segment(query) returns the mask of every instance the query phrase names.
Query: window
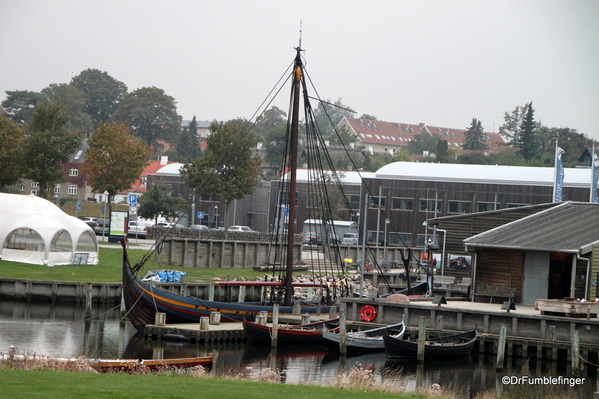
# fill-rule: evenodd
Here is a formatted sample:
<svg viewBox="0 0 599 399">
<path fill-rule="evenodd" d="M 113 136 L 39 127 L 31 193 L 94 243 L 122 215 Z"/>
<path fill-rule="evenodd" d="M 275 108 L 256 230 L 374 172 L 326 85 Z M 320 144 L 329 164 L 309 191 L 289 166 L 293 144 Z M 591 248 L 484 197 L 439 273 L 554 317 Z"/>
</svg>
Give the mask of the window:
<svg viewBox="0 0 599 399">
<path fill-rule="evenodd" d="M 448 204 L 448 213 L 470 213 L 471 211 L 471 203 L 468 201 L 449 201 Z"/>
<path fill-rule="evenodd" d="M 78 176 L 78 168 L 71 168 L 69 171 L 69 176 L 74 177 L 74 176 Z"/>
<path fill-rule="evenodd" d="M 499 203 L 487 202 L 478 202 L 477 205 L 477 212 L 481 212 L 490 211 L 498 209 L 500 209 L 500 205 Z"/>
<path fill-rule="evenodd" d="M 389 244 L 394 245 L 410 246 L 411 244 L 411 240 L 412 234 L 410 233 L 398 233 L 392 232 L 394 233 L 389 233 Z"/>
<path fill-rule="evenodd" d="M 39 188 L 39 182 L 31 182 L 31 188 Z"/>
<path fill-rule="evenodd" d="M 142 176 L 141 181 L 141 187 L 146 187 L 147 185 L 147 176 Z"/>
<path fill-rule="evenodd" d="M 60 194 L 60 188 L 61 190 L 60 184 L 56 184 L 54 187 L 54 194 Z"/>
<path fill-rule="evenodd" d="M 437 206 L 435 211 L 435 200 L 433 199 L 420 199 L 419 202 L 419 211 L 426 212 L 441 212 L 442 204 L 442 200 L 437 200 Z"/>
<path fill-rule="evenodd" d="M 25 192 L 26 190 L 26 186 L 25 184 L 21 184 L 20 190 L 21 192 Z"/>
<path fill-rule="evenodd" d="M 31 195 L 33 195 L 37 196 L 38 194 L 38 190 L 31 190 Z"/>
<path fill-rule="evenodd" d="M 399 210 L 412 211 L 414 208 L 414 199 L 410 198 L 393 198 L 392 197 L 391 202 L 392 200 L 391 209 L 395 210 Z"/>
<path fill-rule="evenodd" d="M 371 196 L 370 199 L 370 208 L 377 208 L 380 206 L 381 208 L 385 208 L 386 204 L 386 197 L 379 197 Z"/>
<path fill-rule="evenodd" d="M 360 205 L 360 195 L 349 195 L 349 208 L 353 210 L 358 210 Z"/>
<path fill-rule="evenodd" d="M 75 185 L 68 185 L 68 195 L 77 195 L 77 186 Z"/>
</svg>

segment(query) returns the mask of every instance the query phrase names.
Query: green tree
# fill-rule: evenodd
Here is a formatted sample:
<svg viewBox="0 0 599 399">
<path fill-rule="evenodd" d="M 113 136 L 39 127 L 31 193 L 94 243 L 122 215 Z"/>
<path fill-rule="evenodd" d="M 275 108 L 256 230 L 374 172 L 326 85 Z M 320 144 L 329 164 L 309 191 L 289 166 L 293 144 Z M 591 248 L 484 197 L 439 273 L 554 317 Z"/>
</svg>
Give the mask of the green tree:
<svg viewBox="0 0 599 399">
<path fill-rule="evenodd" d="M 504 124 L 499 127 L 499 134 L 504 138 L 506 145 L 517 148 L 517 144 L 520 139 L 520 134 L 522 123 L 523 122 L 527 106 L 528 105 L 518 106 L 511 113 L 504 113 Z"/>
<path fill-rule="evenodd" d="M 48 199 L 52 193 L 51 189 L 58 182 L 63 180 L 65 176 L 63 165 L 81 144 L 83 137 L 80 133 L 64 129 L 68 119 L 67 111 L 61 105 L 54 103 L 39 103 L 34 113 L 30 127 L 31 133 L 25 139 L 23 145 L 24 177 L 39 183 L 39 196 Z"/>
<path fill-rule="evenodd" d="M 183 162 L 186 162 L 202 156 L 202 151 L 199 147 L 197 132 L 197 124 L 196 117 L 194 116 L 188 127 L 184 129 L 178 142 L 176 148 L 176 155 L 177 159 Z"/>
<path fill-rule="evenodd" d="M 484 150 L 488 148 L 484 141 L 485 136 L 481 121 L 475 118 L 472 118 L 471 125 L 465 133 L 465 142 L 462 149 L 469 150 Z"/>
<path fill-rule="evenodd" d="M 25 134 L 24 128 L 6 117 L 0 115 L 0 191 L 3 191 L 6 187 L 17 183 L 21 175 L 21 161 L 19 155 L 21 149 L 21 145 Z"/>
<path fill-rule="evenodd" d="M 374 120 L 374 121 L 378 120 L 375 116 L 367 114 L 361 114 L 363 115 L 359 117 L 359 119 Z"/>
<path fill-rule="evenodd" d="M 252 155 L 252 149 L 255 144 L 253 134 L 245 130 L 243 121 L 236 120 L 223 123 L 213 122 L 210 127 L 211 133 L 207 140 L 207 148 L 203 156 L 189 163 L 185 163 L 180 172 L 188 186 L 199 189 L 200 195 L 211 195 L 217 198 L 222 198 L 227 209 L 232 200 L 240 199 L 253 192 L 254 187 L 259 184 L 260 166 L 262 161 L 258 155 Z"/>
<path fill-rule="evenodd" d="M 14 122 L 24 124 L 29 124 L 33 117 L 37 103 L 45 98 L 40 93 L 29 91 L 6 91 L 7 97 L 1 104 L 9 116 Z"/>
<path fill-rule="evenodd" d="M 127 93 L 127 87 L 124 83 L 117 80 L 112 77 L 106 72 L 91 68 L 81 72 L 80 74 L 72 78 L 70 84 L 79 89 L 84 95 L 86 99 L 84 108 L 86 113 L 92 118 L 94 124 L 94 128 L 100 123 L 107 122 Z"/>
<path fill-rule="evenodd" d="M 162 183 L 153 183 L 146 193 L 139 198 L 139 204 L 138 215 L 145 219 L 154 219 L 156 224 L 158 221 L 158 217 L 160 216 L 176 218 L 179 212 L 183 212 L 187 210 L 188 206 L 183 198 L 173 197 L 170 189 Z"/>
<path fill-rule="evenodd" d="M 160 146 L 159 141 L 164 140 L 172 145 L 177 143 L 180 134 L 181 116 L 178 115 L 176 109 L 176 102 L 174 98 L 165 94 L 164 90 L 154 87 L 144 87 L 128 94 L 111 117 L 116 122 L 121 122 L 129 126 L 132 132 L 142 139 L 148 146 L 156 148 Z"/>
<path fill-rule="evenodd" d="M 437 147 L 436 152 L 437 156 L 437 160 L 442 163 L 449 163 L 450 161 L 450 157 L 448 149 L 448 141 L 442 139 L 437 141 Z"/>
<path fill-rule="evenodd" d="M 438 137 L 428 133 L 422 133 L 420 134 L 415 134 L 413 139 L 408 143 L 408 147 L 410 151 L 413 155 L 423 156 L 424 152 L 434 153 L 437 147 Z"/>
<path fill-rule="evenodd" d="M 520 136 L 516 143 L 519 153 L 524 159 L 528 161 L 534 158 L 538 154 L 537 145 L 537 140 L 535 132 L 536 127 L 536 123 L 534 120 L 534 111 L 532 107 L 532 101 L 526 107 L 526 112 L 520 128 Z"/>
<path fill-rule="evenodd" d="M 265 140 L 265 136 L 268 132 L 274 128 L 278 128 L 282 126 L 286 126 L 287 122 L 287 114 L 276 106 L 272 106 L 272 107 L 262 113 L 262 115 L 257 118 L 254 127 L 255 136 L 258 141 Z"/>
<path fill-rule="evenodd" d="M 109 198 L 130 188 L 135 181 L 140 178 L 149 156 L 149 151 L 146 145 L 139 139 L 133 136 L 125 125 L 119 124 L 108 123 L 99 125 L 92 135 L 88 142 L 89 147 L 83 166 L 83 173 L 87 176 L 88 182 L 96 192 L 109 192 Z"/>
<path fill-rule="evenodd" d="M 67 84 L 52 84 L 40 92 L 46 102 L 54 102 L 63 106 L 67 111 L 69 118 L 65 128 L 69 130 L 76 130 L 87 133 L 93 130 L 94 124 L 91 116 L 84 112 L 85 108 L 86 100 L 84 93 L 75 86 Z"/>
<path fill-rule="evenodd" d="M 317 107 L 314 111 L 314 120 L 321 134 L 325 138 L 330 138 L 334 133 L 334 128 L 346 117 L 351 118 L 355 113 L 351 108 L 343 104 L 339 98 L 335 103 L 331 103 L 329 99 L 327 102 L 320 101 Z"/>
<path fill-rule="evenodd" d="M 286 125 L 280 125 L 271 129 L 265 134 L 263 146 L 265 152 L 264 161 L 268 164 L 274 167 L 280 167 L 283 163 L 283 158 L 286 152 L 287 133 L 287 129 Z"/>
</svg>

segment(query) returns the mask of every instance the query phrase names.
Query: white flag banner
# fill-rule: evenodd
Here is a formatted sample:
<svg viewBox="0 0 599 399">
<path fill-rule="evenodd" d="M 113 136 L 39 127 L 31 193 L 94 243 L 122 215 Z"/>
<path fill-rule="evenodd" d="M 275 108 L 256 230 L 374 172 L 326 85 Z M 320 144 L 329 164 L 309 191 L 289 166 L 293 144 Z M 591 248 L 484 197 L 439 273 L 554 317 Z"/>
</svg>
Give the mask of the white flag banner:
<svg viewBox="0 0 599 399">
<path fill-rule="evenodd" d="M 564 173 L 564 169 L 561 157 L 565 152 L 562 148 L 556 147 L 555 173 L 554 194 L 554 202 L 562 202 L 563 198 L 563 189 Z"/>
<path fill-rule="evenodd" d="M 591 191 L 590 202 L 595 203 L 599 203 L 599 196 L 597 192 L 598 185 L 599 179 L 599 156 L 595 153 L 593 148 L 592 162 L 591 167 L 592 171 L 591 182 Z"/>
</svg>

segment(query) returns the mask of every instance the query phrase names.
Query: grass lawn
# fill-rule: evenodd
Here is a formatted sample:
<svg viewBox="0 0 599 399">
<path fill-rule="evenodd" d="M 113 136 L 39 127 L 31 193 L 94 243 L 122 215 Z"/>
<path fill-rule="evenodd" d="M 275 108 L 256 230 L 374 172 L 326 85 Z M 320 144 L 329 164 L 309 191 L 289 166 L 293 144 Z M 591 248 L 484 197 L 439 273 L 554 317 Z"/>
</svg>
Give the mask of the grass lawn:
<svg viewBox="0 0 599 399">
<path fill-rule="evenodd" d="M 334 399 L 340 398 L 347 399 L 384 399 L 388 398 L 403 399 L 422 399 L 432 397 L 423 393 L 405 394 L 395 394 L 376 391 L 346 390 L 315 386 L 301 385 L 275 384 L 271 383 L 165 374 L 133 375 L 116 373 L 112 374 L 97 374 L 81 372 L 51 371 L 37 371 L 0 369 L 0 397 L 16 399 L 23 398 L 92 398 L 96 399 L 111 398 L 131 399 L 136 398 L 210 398 L 227 399 L 231 398 L 256 399 L 301 399 L 305 398 Z M 439 399 L 444 397 L 435 395 Z"/>
<path fill-rule="evenodd" d="M 100 248 L 99 259 L 99 265 L 65 265 L 50 267 L 16 262 L 0 261 L 0 278 L 15 278 L 31 280 L 41 280 L 87 282 L 122 282 L 122 248 L 118 244 L 113 248 Z M 186 273 L 186 282 L 208 282 L 213 279 L 226 277 L 235 278 L 245 277 L 252 280 L 256 277 L 262 277 L 264 273 L 255 271 L 251 268 L 184 268 L 179 266 L 159 265 L 155 264 L 153 254 L 142 270 L 141 275 L 150 270 L 165 269 L 175 269 Z M 146 254 L 146 250 L 129 248 L 128 252 L 130 261 L 134 264 Z"/>
</svg>

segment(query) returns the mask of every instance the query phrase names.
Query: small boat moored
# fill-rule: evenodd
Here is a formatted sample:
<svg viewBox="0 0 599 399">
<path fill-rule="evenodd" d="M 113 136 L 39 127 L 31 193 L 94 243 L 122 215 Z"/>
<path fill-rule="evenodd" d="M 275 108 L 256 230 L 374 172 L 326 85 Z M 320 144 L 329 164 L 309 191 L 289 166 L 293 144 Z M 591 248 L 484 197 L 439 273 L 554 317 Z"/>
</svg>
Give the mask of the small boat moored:
<svg viewBox="0 0 599 399">
<path fill-rule="evenodd" d="M 294 345 L 313 344 L 323 344 L 323 331 L 329 329 L 338 330 L 338 326 L 339 318 L 331 319 L 307 324 L 295 325 L 279 325 L 277 332 L 277 344 L 290 344 Z M 258 324 L 244 319 L 243 326 L 247 340 L 253 344 L 271 344 L 272 340 L 272 326 Z"/>
<path fill-rule="evenodd" d="M 473 330 L 466 332 L 429 339 L 425 341 L 424 358 L 442 358 L 466 356 L 470 355 L 478 337 L 477 331 Z M 385 345 L 385 350 L 388 358 L 417 358 L 418 350 L 418 340 L 406 339 L 398 339 L 389 335 L 383 337 Z"/>
<path fill-rule="evenodd" d="M 346 348 L 348 353 L 355 352 L 381 352 L 385 350 L 385 344 L 383 338 L 386 335 L 391 336 L 397 339 L 402 339 L 405 332 L 405 325 L 403 319 L 400 323 L 368 330 L 355 332 L 350 332 L 346 334 Z M 323 338 L 328 349 L 335 351 L 339 351 L 340 347 L 340 335 L 338 331 L 323 331 Z"/>
<path fill-rule="evenodd" d="M 151 371 L 166 370 L 176 368 L 188 368 L 200 366 L 207 367 L 211 367 L 213 364 L 214 355 L 211 354 L 201 357 L 166 359 L 104 359 L 89 359 L 89 365 L 95 370 L 102 373 L 113 372 L 133 372 L 147 369 Z"/>
</svg>

